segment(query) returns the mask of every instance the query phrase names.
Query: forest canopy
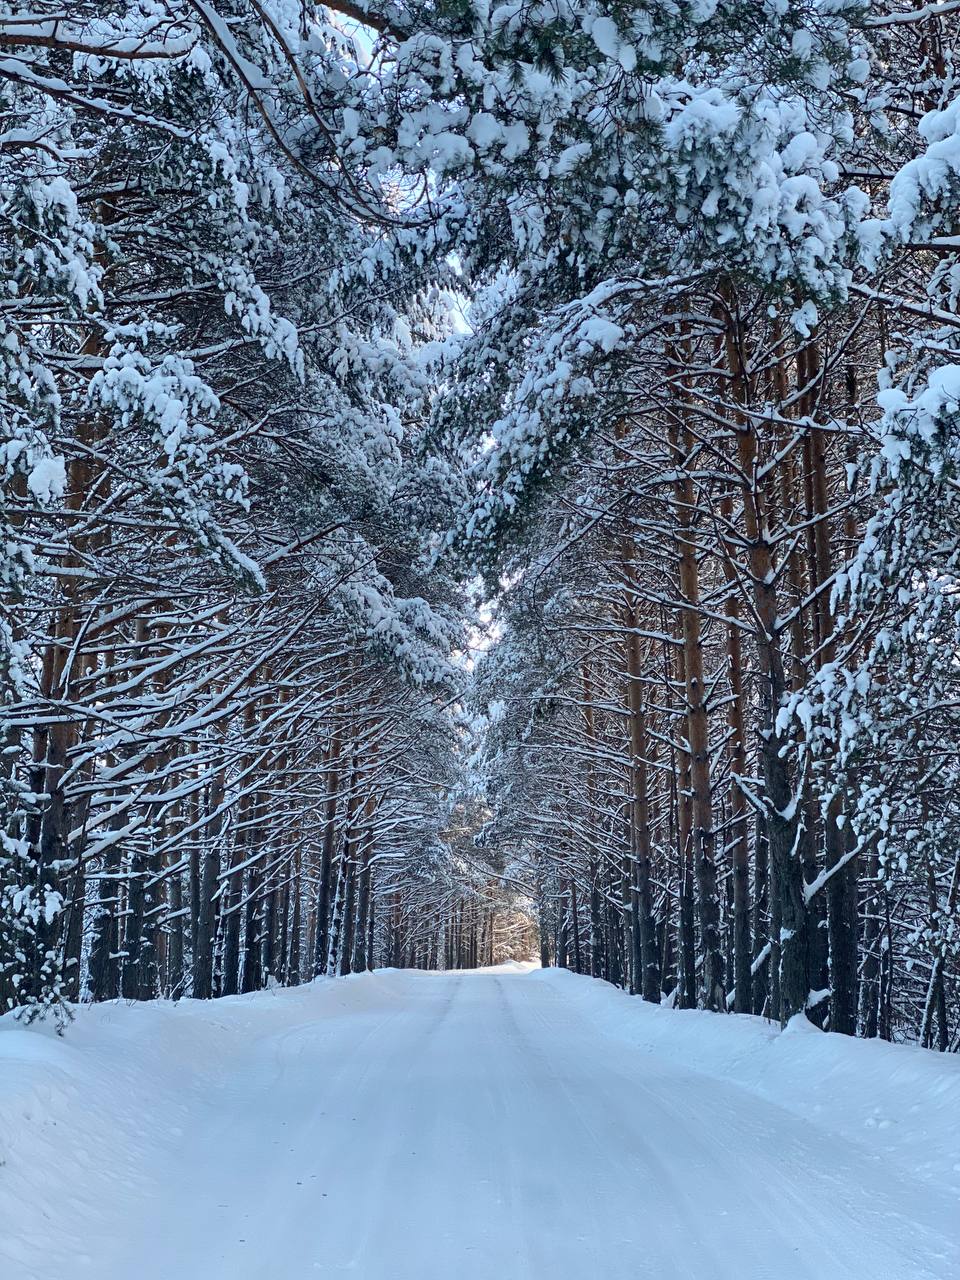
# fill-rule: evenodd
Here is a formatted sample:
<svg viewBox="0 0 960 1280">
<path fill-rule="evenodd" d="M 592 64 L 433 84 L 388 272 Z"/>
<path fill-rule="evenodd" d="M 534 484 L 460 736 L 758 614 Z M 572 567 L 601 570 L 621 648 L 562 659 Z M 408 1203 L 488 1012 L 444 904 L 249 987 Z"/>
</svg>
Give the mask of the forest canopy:
<svg viewBox="0 0 960 1280">
<path fill-rule="evenodd" d="M 467 967 L 527 953 L 622 985 L 651 1002 L 809 1020 L 832 1031 L 960 1048 L 960 506 L 960 0 L 548 0 L 490 6 L 482 0 L 121 0 L 37 0 L 28 12 L 0 2 L 1 685 L 4 746 L 0 776 L 0 1006 L 65 1018 L 74 1001 L 223 995 L 378 966 Z"/>
</svg>

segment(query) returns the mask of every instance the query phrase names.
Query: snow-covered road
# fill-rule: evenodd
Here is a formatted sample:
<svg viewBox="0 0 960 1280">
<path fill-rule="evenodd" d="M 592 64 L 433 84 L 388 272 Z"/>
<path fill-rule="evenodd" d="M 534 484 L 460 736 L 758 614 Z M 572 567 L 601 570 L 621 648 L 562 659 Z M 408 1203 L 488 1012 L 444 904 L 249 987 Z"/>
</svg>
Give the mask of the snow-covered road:
<svg viewBox="0 0 960 1280">
<path fill-rule="evenodd" d="M 151 1121 L 165 1132 L 92 1226 L 82 1248 L 71 1247 L 50 1270 L 5 1271 L 6 1280 L 85 1280 L 281 1280 L 349 1276 L 369 1280 L 817 1280 L 943 1280 L 960 1275 L 959 1226 L 951 1201 L 858 1145 L 840 1140 L 802 1118 L 731 1083 L 701 1075 L 608 1034 L 570 994 L 582 980 L 551 981 L 538 974 L 498 970 L 442 975 L 388 971 L 315 987 L 233 1006 L 209 1070 L 192 1077 L 187 1019 L 166 1023 L 184 1063 L 179 1089 L 163 1085 Z"/>
</svg>

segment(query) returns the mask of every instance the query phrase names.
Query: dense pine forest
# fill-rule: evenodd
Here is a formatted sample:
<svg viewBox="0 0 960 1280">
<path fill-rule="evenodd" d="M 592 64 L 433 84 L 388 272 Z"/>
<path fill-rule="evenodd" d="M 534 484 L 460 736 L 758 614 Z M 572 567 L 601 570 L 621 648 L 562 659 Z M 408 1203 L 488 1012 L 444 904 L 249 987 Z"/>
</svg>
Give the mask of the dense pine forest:
<svg viewBox="0 0 960 1280">
<path fill-rule="evenodd" d="M 332 0 L 8 0 L 0 5 L 0 358 L 2 362 L 0 1008 L 67 1024 L 77 1002 L 223 996 L 382 967 L 456 970 L 527 957 L 605 979 L 653 1003 L 809 1021 L 835 1033 L 960 1048 L 960 0 L 518 0 Z"/>
</svg>

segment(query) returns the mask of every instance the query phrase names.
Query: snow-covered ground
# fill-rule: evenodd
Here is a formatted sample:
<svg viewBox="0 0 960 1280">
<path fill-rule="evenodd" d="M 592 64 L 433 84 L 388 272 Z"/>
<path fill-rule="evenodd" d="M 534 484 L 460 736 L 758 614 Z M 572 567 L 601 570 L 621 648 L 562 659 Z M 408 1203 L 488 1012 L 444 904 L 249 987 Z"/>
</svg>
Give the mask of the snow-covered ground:
<svg viewBox="0 0 960 1280">
<path fill-rule="evenodd" d="M 960 1277 L 960 1061 L 905 1047 L 858 1043 L 801 1029 L 779 1034 L 758 1019 L 654 1009 L 590 979 L 516 967 L 445 975 L 391 971 L 211 1002 L 84 1008 L 65 1037 L 0 1019 L 0 1276 L 7 1280 L 297 1280 L 313 1276 L 392 1280 L 945 1280 Z"/>
</svg>

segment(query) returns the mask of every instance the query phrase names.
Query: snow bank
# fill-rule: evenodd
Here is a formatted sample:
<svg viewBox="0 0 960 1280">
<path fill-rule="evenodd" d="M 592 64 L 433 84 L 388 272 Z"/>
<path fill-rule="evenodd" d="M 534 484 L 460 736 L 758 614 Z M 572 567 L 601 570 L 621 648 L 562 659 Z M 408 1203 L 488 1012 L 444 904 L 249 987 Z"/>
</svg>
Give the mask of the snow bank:
<svg viewBox="0 0 960 1280">
<path fill-rule="evenodd" d="M 794 1019 L 784 1030 L 759 1017 L 656 1007 L 601 981 L 560 969 L 532 971 L 529 980 L 549 983 L 603 1034 L 628 1043 L 640 1052 L 737 1086 L 806 1119 L 812 1125 L 867 1150 L 874 1158 L 893 1161 L 905 1171 L 936 1183 L 940 1190 L 960 1193 L 960 1058 L 911 1046 L 861 1040 L 821 1032 L 804 1019 Z"/>
<path fill-rule="evenodd" d="M 82 1007 L 62 1038 L 44 1023 L 26 1027 L 9 1014 L 0 1017 L 0 1276 L 5 1280 L 31 1280 L 38 1275 L 77 1280 L 89 1265 L 109 1251 L 111 1235 L 126 1206 L 133 1212 L 150 1190 L 150 1158 L 171 1150 L 196 1113 L 198 1099 L 213 1093 L 228 1079 L 231 1056 L 252 1038 L 304 1022 L 306 1003 L 323 1008 L 316 985 L 294 990 L 266 992 L 208 1002 L 188 1000 L 133 1005 L 117 1002 Z"/>
</svg>

